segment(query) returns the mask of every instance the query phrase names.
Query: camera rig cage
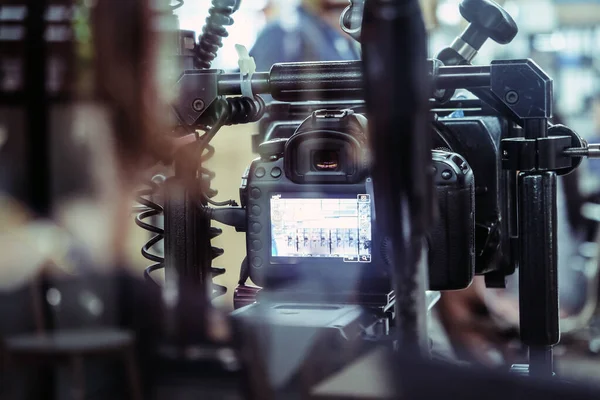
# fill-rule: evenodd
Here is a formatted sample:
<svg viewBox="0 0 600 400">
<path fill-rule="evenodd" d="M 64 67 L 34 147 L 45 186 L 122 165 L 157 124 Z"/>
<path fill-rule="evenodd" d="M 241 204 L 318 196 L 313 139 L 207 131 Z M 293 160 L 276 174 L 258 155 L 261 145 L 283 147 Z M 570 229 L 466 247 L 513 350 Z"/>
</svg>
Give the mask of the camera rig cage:
<svg viewBox="0 0 600 400">
<path fill-rule="evenodd" d="M 151 188 L 138 193 L 144 207 L 136 223 L 157 235 L 142 249 L 145 256 L 156 263 L 145 274 L 165 266 L 168 282 L 177 279 L 183 295 L 174 311 L 182 324 L 183 343 L 204 341 L 204 324 L 188 316 L 208 317 L 206 283 L 223 271 L 212 266 L 212 260 L 223 253 L 209 242 L 221 232 L 210 225 L 211 218 L 240 227 L 240 213 L 206 208 L 207 204 L 224 205 L 214 202 L 210 181 L 214 174 L 202 165 L 215 152 L 208 142 L 222 125 L 260 120 L 265 108 L 257 93 L 270 93 L 282 101 L 310 100 L 354 102 L 365 106 L 378 141 L 386 145 L 388 153 L 377 147 L 378 159 L 389 158 L 402 164 L 394 176 L 403 178 L 378 197 L 394 223 L 405 222 L 418 236 L 428 222 L 427 207 L 412 207 L 426 199 L 427 185 L 418 179 L 432 158 L 425 135 L 418 135 L 415 119 L 428 126 L 426 100 L 430 97 L 433 111 L 464 109 L 465 113 L 490 105 L 514 122 L 516 135 L 503 143 L 507 172 L 515 179 L 515 185 L 524 195 L 517 200 L 527 208 L 513 218 L 515 241 L 523 246 L 518 258 L 520 271 L 529 291 L 521 293 L 522 338 L 532 348 L 530 367 L 516 367 L 515 372 L 546 376 L 552 371 L 551 345 L 557 338 L 556 276 L 555 207 L 554 183 L 557 175 L 577 167 L 580 157 L 600 155 L 600 145 L 588 145 L 567 129 L 547 125 L 552 98 L 533 98 L 533 93 L 551 97 L 551 81 L 530 61 L 499 62 L 485 67 L 455 66 L 448 60 L 426 62 L 424 30 L 417 1 L 366 0 L 361 32 L 351 25 L 349 34 L 361 38 L 365 62 L 292 64 L 277 65 L 268 73 L 227 74 L 209 69 L 240 0 L 215 0 L 198 44 L 192 32 L 181 32 L 175 42 L 183 71 L 177 84 L 180 95 L 173 108 L 188 139 L 189 148 L 181 148 L 174 158 L 175 175 L 164 181 L 149 182 Z M 461 398 L 504 399 L 519 390 L 543 394 L 549 398 L 598 398 L 597 393 L 587 393 L 536 379 L 518 382 L 510 377 L 492 377 L 480 370 L 464 371 L 446 366 L 437 366 L 419 357 L 411 357 L 410 348 L 419 338 L 419 306 L 416 301 L 421 289 L 416 281 L 418 250 L 412 238 L 396 233 L 394 237 L 398 258 L 394 265 L 398 342 L 403 351 L 400 357 L 390 356 L 390 370 L 402 373 L 402 393 L 410 397 L 432 397 L 452 393 Z M 50 217 L 53 198 L 50 187 L 48 146 L 51 142 L 50 107 L 69 98 L 66 86 L 49 92 L 46 66 L 49 55 L 69 56 L 70 47 L 61 42 L 48 44 L 45 27 L 52 23 L 65 28 L 71 25 L 67 12 L 59 23 L 47 19 L 48 4 L 72 4 L 68 1 L 29 0 L 8 2 L 25 4 L 26 13 L 17 13 L 2 24 L 23 26 L 28 34 L 7 47 L 7 55 L 23 49 L 26 62 L 22 86 L 13 91 L 2 88 L 0 95 L 2 105 L 24 107 L 28 124 L 23 130 L 27 145 L 24 156 L 28 169 L 24 182 L 36 182 L 24 201 L 37 215 Z M 127 314 L 124 319 L 146 317 L 153 322 L 159 321 L 160 293 L 152 289 L 142 300 L 146 307 L 135 306 L 137 283 L 121 282 L 117 297 Z M 222 367 L 220 352 L 206 356 L 212 361 L 198 375 L 198 369 L 144 363 L 158 377 L 167 369 L 180 385 L 184 374 L 196 382 L 204 372 L 209 381 L 203 392 L 214 387 L 215 369 Z M 472 34 L 482 31 L 479 20 L 450 49 L 459 65 L 471 58 L 483 37 Z M 460 86 L 476 93 L 480 100 L 450 100 L 445 97 Z M 156 228 L 145 220 L 165 211 L 165 229 Z M 164 238 L 165 259 L 152 254 L 150 248 Z M 251 366 L 254 387 L 261 386 L 260 365 Z M 515 93 L 507 94 L 500 83 L 512 75 Z M 153 328 L 143 322 L 138 331 L 146 342 Z M 400 119 L 403 129 L 381 129 L 390 121 Z M 541 108 L 519 109 L 518 97 Z M 383 50 L 376 70 L 371 62 L 375 50 Z M 480 0 L 492 12 L 503 14 L 495 3 Z M 141 347 L 156 353 L 156 343 L 149 341 Z M 368 91 L 384 81 L 388 91 Z M 400 207 L 399 197 L 408 201 L 408 213 Z M 163 205 L 153 196 L 162 186 Z M 417 116 L 421 102 L 414 99 L 425 100 L 424 115 Z M 173 384 L 165 396 L 179 397 Z M 190 163 L 186 150 L 192 151 L 198 162 Z M 212 287 L 213 296 L 221 294 L 224 288 Z M 262 399 L 269 389 L 265 384 L 259 392 Z M 194 132 L 197 128 L 208 131 L 203 137 Z M 437 85 L 431 91 L 426 89 L 430 80 Z M 517 68 L 534 81 L 524 80 Z M 354 6 L 363 6 L 362 1 L 352 0 Z M 541 228 L 537 233 L 522 228 Z M 198 161 L 198 146 L 204 152 Z M 157 380 L 151 379 L 144 383 L 154 385 Z M 346 22 L 357 23 L 351 15 Z M 374 182 L 386 180 L 377 175 Z M 242 352 L 253 351 L 246 345 Z M 223 98 L 243 94 L 241 98 Z"/>
<path fill-rule="evenodd" d="M 488 37 L 501 44 L 510 42 L 518 32 L 514 21 L 500 6 L 490 0 L 462 0 L 461 13 L 470 23 L 462 35 L 436 57 L 399 70 L 398 74 L 421 69 L 432 84 L 429 103 L 433 111 L 445 112 L 459 109 L 479 115 L 500 115 L 508 122 L 510 135 L 500 139 L 501 165 L 511 191 L 507 221 L 513 263 L 507 269 L 489 272 L 486 280 L 489 286 L 503 287 L 504 278 L 518 267 L 520 284 L 520 322 L 522 342 L 530 348 L 530 366 L 515 366 L 516 372 L 549 376 L 553 374 L 552 348 L 559 340 L 558 292 L 557 288 L 556 195 L 557 176 L 569 173 L 579 166 L 583 156 L 595 156 L 598 151 L 567 127 L 551 124 L 553 98 L 552 79 L 531 59 L 497 60 L 488 65 L 469 65 L 471 61 Z M 179 95 L 173 106 L 174 115 L 188 134 L 201 127 L 207 131 L 195 144 L 204 152 L 200 164 L 186 165 L 175 160 L 175 175 L 165 182 L 164 231 L 141 221 L 162 212 L 163 208 L 139 196 L 149 209 L 138 217 L 138 224 L 158 234 L 143 249 L 144 256 L 159 263 L 147 268 L 146 277 L 154 270 L 168 265 L 176 269 L 178 278 L 201 285 L 225 271 L 212 266 L 212 260 L 222 254 L 222 250 L 210 246 L 210 240 L 219 235 L 221 231 L 211 226 L 211 218 L 245 231 L 243 209 L 208 209 L 209 205 L 231 205 L 231 203 L 216 203 L 209 199 L 217 193 L 209 185 L 214 174 L 200 165 L 215 152 L 208 142 L 223 125 L 247 123 L 259 121 L 267 109 L 259 94 L 270 94 L 275 101 L 288 103 L 319 101 L 321 109 L 330 104 L 353 102 L 360 107 L 366 97 L 367 112 L 376 103 L 374 94 L 364 89 L 382 81 L 373 77 L 368 61 L 281 63 L 273 65 L 269 72 L 255 72 L 251 69 L 242 69 L 241 73 L 229 73 L 209 68 L 226 33 L 225 25 L 232 24 L 231 15 L 239 6 L 239 0 L 213 0 L 213 6 L 199 43 L 193 49 L 182 45 L 194 39 L 194 32 L 180 31 L 179 55 L 183 71 L 176 84 Z M 415 342 L 418 329 L 414 295 L 419 288 L 415 281 L 418 250 L 404 249 L 407 254 L 413 254 L 408 267 L 396 265 L 395 306 L 405 340 Z M 377 7 L 386 8 L 376 1 L 356 2 L 366 9 L 363 30 L 370 25 L 367 16 Z M 149 254 L 149 248 L 163 238 L 165 239 L 165 259 Z M 453 100 L 452 95 L 456 89 L 465 89 L 477 96 L 479 100 Z M 372 33 L 353 31 L 353 36 L 362 36 L 364 54 L 370 45 L 374 48 Z M 426 212 L 421 209 L 421 217 L 409 217 L 413 223 L 426 225 Z M 241 297 L 254 298 L 255 290 L 239 293 Z M 214 286 L 213 296 L 224 293 L 224 287 Z M 196 180 L 201 195 L 188 184 Z M 392 95 L 380 96 L 378 101 L 388 101 Z M 406 64 L 405 60 L 393 59 L 396 65 Z M 397 108 L 407 106 L 407 101 L 399 101 Z M 392 82 L 399 77 L 386 75 Z M 153 191 L 139 193 L 146 196 Z"/>
</svg>

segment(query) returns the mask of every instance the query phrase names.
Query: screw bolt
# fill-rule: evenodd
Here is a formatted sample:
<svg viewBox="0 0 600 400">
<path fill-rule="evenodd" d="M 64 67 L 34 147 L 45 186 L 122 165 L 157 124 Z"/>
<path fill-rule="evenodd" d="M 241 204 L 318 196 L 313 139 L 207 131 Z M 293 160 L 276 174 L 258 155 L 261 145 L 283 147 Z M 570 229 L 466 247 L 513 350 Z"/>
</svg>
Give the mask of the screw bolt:
<svg viewBox="0 0 600 400">
<path fill-rule="evenodd" d="M 505 98 L 506 102 L 510 104 L 514 104 L 518 102 L 519 98 L 519 96 L 517 92 L 513 90 L 506 92 Z"/>
<path fill-rule="evenodd" d="M 199 112 L 203 110 L 204 110 L 205 105 L 203 101 L 200 99 L 195 99 L 192 105 L 192 107 L 195 111 Z"/>
</svg>

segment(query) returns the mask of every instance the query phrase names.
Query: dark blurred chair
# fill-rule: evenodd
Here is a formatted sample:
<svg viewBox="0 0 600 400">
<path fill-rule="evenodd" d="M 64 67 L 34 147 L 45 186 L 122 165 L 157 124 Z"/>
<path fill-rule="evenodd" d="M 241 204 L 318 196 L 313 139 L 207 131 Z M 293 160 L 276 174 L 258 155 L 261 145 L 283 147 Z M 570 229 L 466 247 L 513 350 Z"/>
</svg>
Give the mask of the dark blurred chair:
<svg viewBox="0 0 600 400">
<path fill-rule="evenodd" d="M 69 383 L 73 400 L 86 399 L 86 381 L 85 362 L 93 359 L 99 359 L 103 360 L 114 359 L 120 360 L 124 365 L 129 388 L 129 394 L 128 399 L 142 400 L 142 389 L 140 385 L 140 376 L 134 352 L 135 346 L 135 335 L 129 331 L 103 327 L 59 329 L 50 332 L 45 328 L 43 310 L 45 301 L 42 297 L 42 286 L 39 279 L 32 281 L 29 288 L 32 310 L 35 322 L 35 333 L 9 335 L 0 339 L 0 360 L 2 360 L 2 374 L 6 380 L 5 385 L 10 390 L 11 382 L 10 377 L 13 370 L 19 367 L 32 367 L 49 366 L 54 368 L 67 366 L 70 372 Z"/>
</svg>

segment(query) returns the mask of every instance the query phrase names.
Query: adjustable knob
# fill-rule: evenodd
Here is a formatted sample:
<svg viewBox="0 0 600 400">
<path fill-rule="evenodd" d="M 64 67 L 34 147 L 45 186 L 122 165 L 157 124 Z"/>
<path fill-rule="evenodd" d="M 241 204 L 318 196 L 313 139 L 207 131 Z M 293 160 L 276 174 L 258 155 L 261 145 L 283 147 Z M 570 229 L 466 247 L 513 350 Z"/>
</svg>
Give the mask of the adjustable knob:
<svg viewBox="0 0 600 400">
<path fill-rule="evenodd" d="M 468 41 L 473 47 L 480 48 L 487 38 L 489 38 L 500 44 L 507 44 L 511 42 L 518 32 L 518 28 L 515 22 L 512 18 L 502 7 L 492 0 L 463 0 L 459 6 L 460 13 L 470 24 L 471 37 L 463 37 L 463 40 Z"/>
<path fill-rule="evenodd" d="M 459 4 L 459 9 L 462 16 L 470 23 L 463 33 L 452 43 L 450 47 L 441 51 L 436 58 L 443 62 L 446 65 L 462 65 L 470 63 L 484 43 L 489 38 L 500 44 L 506 44 L 511 42 L 518 32 L 518 28 L 515 22 L 509 14 L 498 4 L 492 0 L 464 0 Z"/>
</svg>

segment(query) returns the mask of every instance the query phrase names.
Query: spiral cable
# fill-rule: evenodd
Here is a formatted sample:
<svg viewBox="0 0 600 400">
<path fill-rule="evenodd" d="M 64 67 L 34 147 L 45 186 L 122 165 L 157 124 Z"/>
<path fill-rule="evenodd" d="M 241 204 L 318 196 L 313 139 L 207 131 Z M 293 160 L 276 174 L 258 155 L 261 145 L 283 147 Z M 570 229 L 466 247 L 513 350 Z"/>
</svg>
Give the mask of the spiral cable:
<svg viewBox="0 0 600 400">
<path fill-rule="evenodd" d="M 184 6 L 184 0 L 174 0 L 176 4 L 169 6 L 171 7 L 171 11 L 174 11 L 178 9 L 183 6 Z"/>
<path fill-rule="evenodd" d="M 205 143 L 203 151 L 207 151 L 200 157 L 199 176 L 203 186 L 204 202 L 217 206 L 222 206 L 235 205 L 234 201 L 218 202 L 212 200 L 219 192 L 211 187 L 211 183 L 217 174 L 202 165 L 215 155 L 215 148 L 206 142 Z M 227 271 L 223 268 L 212 266 L 212 260 L 224 254 L 224 249 L 211 245 L 211 265 L 209 270 L 212 286 L 212 290 L 211 299 L 213 300 L 226 294 L 228 289 L 225 286 L 215 283 L 214 279 L 222 275 Z M 222 230 L 218 228 L 210 226 L 210 220 L 207 220 L 210 241 L 211 241 L 222 234 Z"/>
<path fill-rule="evenodd" d="M 145 183 L 150 187 L 149 188 L 138 191 L 136 195 L 136 201 L 147 208 L 137 215 L 135 221 L 140 228 L 155 234 L 141 249 L 143 257 L 155 263 L 144 270 L 144 278 L 150 282 L 155 283 L 151 276 L 152 271 L 164 268 L 164 258 L 156 255 L 150 252 L 151 248 L 164 238 L 164 229 L 158 227 L 143 221 L 149 218 L 159 215 L 163 213 L 163 207 L 145 197 L 151 197 L 157 193 L 159 189 L 159 185 L 155 181 L 150 181 Z"/>
<path fill-rule="evenodd" d="M 203 143 L 200 161 L 199 174 L 201 178 L 206 203 L 215 206 L 237 206 L 236 202 L 232 200 L 221 202 L 212 200 L 219 192 L 211 187 L 211 183 L 217 174 L 202 165 L 209 161 L 215 154 L 215 149 L 209 143 L 219 127 L 226 124 L 231 125 L 255 122 L 261 119 L 266 111 L 266 105 L 263 99 L 259 95 L 252 98 L 243 97 L 231 98 L 220 98 L 222 108 L 219 120 L 213 129 L 203 137 L 201 139 Z M 212 300 L 227 294 L 227 287 L 215 283 L 214 279 L 222 275 L 227 271 L 223 268 L 216 267 L 211 264 L 209 272 L 212 280 Z M 209 234 L 210 240 L 214 239 L 222 234 L 222 230 L 215 227 L 209 227 Z M 213 260 L 223 254 L 224 250 L 215 246 L 211 246 L 211 255 Z"/>
<path fill-rule="evenodd" d="M 198 174 L 201 184 L 203 196 L 203 206 L 210 204 L 216 206 L 224 206 L 237 205 L 234 201 L 218 202 L 212 200 L 219 192 L 211 187 L 212 181 L 217 174 L 203 165 L 215 156 L 215 148 L 209 144 L 220 128 L 226 124 L 232 115 L 229 103 L 224 97 L 218 98 L 218 113 L 219 117 L 215 124 L 203 135 L 198 137 L 200 144 L 200 156 L 198 168 Z M 210 246 L 211 258 L 209 272 L 212 285 L 212 292 L 211 297 L 213 300 L 226 294 L 228 289 L 225 286 L 215 283 L 214 279 L 222 275 L 227 271 L 223 268 L 212 266 L 212 260 L 224 254 L 224 250 L 215 246 Z M 218 228 L 210 226 L 211 220 L 207 218 L 207 225 L 209 241 L 211 241 L 222 234 L 222 230 Z"/>
<path fill-rule="evenodd" d="M 210 69 L 213 62 L 217 56 L 218 51 L 223 45 L 223 39 L 229 36 L 226 27 L 232 25 L 234 21 L 231 16 L 236 10 L 238 6 L 238 1 L 234 0 L 212 0 L 212 5 L 209 11 L 209 15 L 203 28 L 196 51 L 195 67 L 201 69 Z"/>
<path fill-rule="evenodd" d="M 227 106 L 229 114 L 227 124 L 232 125 L 250 123 L 259 121 L 264 115 L 267 109 L 264 99 L 257 94 L 254 98 L 244 97 L 226 98 Z"/>
</svg>

